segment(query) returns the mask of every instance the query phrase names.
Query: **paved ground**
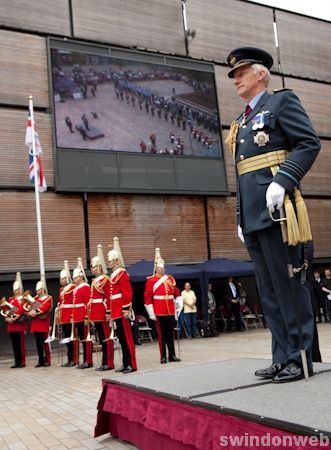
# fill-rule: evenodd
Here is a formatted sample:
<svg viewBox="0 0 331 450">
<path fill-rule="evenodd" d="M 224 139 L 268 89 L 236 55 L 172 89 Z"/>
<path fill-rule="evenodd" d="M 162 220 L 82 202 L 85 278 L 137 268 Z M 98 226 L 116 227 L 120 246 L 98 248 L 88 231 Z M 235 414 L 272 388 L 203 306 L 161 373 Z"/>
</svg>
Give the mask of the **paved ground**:
<svg viewBox="0 0 331 450">
<path fill-rule="evenodd" d="M 26 449 L 40 450 L 45 449 L 106 449 L 118 450 L 133 449 L 134 447 L 106 436 L 93 440 L 93 433 L 96 417 L 96 407 L 101 391 L 101 379 L 110 376 L 124 376 L 113 372 L 98 373 L 91 369 L 81 371 L 74 368 L 59 368 L 57 355 L 53 355 L 53 366 L 49 368 L 34 368 L 35 358 L 29 357 L 25 369 L 8 369 L 12 361 L 1 359 L 0 364 L 1 381 L 0 402 L 0 449 L 9 449 L 13 450 Z M 270 358 L 270 335 L 267 329 L 253 329 L 242 333 L 222 334 L 217 338 L 186 340 L 180 341 L 182 362 L 169 364 L 161 367 L 158 361 L 158 343 L 145 343 L 137 348 L 137 358 L 140 371 L 169 370 L 175 366 L 188 366 L 198 363 L 245 357 L 260 358 Z M 319 324 L 320 344 L 323 362 L 331 362 L 331 324 Z M 115 363 L 119 366 L 119 351 L 115 352 Z"/>
</svg>

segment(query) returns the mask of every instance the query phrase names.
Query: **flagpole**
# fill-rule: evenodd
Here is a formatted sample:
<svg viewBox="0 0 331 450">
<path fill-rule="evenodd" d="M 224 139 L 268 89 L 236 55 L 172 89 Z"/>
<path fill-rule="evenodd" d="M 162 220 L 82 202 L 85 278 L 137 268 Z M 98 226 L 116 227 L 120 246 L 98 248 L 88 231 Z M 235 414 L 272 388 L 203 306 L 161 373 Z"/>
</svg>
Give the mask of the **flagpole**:
<svg viewBox="0 0 331 450">
<path fill-rule="evenodd" d="M 30 94 L 29 99 L 29 108 L 31 121 L 32 139 L 33 160 L 34 172 L 35 201 L 36 205 L 37 230 L 38 238 L 39 261 L 40 265 L 40 272 L 41 278 L 45 278 L 44 253 L 43 249 L 42 228 L 41 220 L 40 203 L 39 189 L 38 182 L 37 159 L 36 147 L 35 132 L 34 112 L 33 107 L 33 98 Z"/>
</svg>

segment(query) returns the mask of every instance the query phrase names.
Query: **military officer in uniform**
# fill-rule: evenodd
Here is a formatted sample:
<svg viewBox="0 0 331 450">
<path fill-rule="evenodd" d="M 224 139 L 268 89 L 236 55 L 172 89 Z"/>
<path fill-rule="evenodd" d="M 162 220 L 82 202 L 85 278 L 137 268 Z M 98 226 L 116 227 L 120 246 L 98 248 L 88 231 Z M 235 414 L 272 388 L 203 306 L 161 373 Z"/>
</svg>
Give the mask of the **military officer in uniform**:
<svg viewBox="0 0 331 450">
<path fill-rule="evenodd" d="M 28 309 L 29 307 L 28 316 L 31 318 L 30 331 L 35 337 L 38 356 L 38 362 L 35 367 L 47 367 L 51 365 L 51 355 L 49 343 L 45 342 L 47 338 L 50 326 L 50 313 L 53 305 L 53 301 L 51 296 L 47 294 L 46 284 L 43 279 L 36 284 L 36 292 L 37 294 L 34 298 L 29 295 L 29 300 Z"/>
<path fill-rule="evenodd" d="M 88 320 L 94 323 L 99 342 L 102 348 L 102 364 L 96 368 L 96 371 L 104 371 L 114 369 L 114 350 L 113 341 L 111 337 L 111 329 L 109 324 L 110 318 L 110 281 L 107 275 L 107 270 L 103 255 L 102 246 L 98 244 L 97 255 L 91 261 L 91 271 L 94 277 L 91 284 L 91 291 L 90 300 L 88 306 Z"/>
<path fill-rule="evenodd" d="M 274 214 L 274 218 L 279 218 L 284 206 L 288 208 L 287 221 L 287 231 L 289 237 L 289 220 L 291 211 L 291 223 L 299 222 L 299 200 L 301 196 L 298 189 L 300 181 L 312 165 L 320 149 L 320 142 L 304 109 L 296 95 L 290 89 L 282 89 L 271 94 L 266 91 L 270 77 L 269 70 L 274 62 L 271 55 L 260 49 L 248 47 L 234 49 L 228 56 L 228 63 L 231 67 L 229 77 L 234 79 L 234 84 L 238 94 L 246 103 L 246 109 L 231 126 L 227 142 L 231 148 L 236 167 L 237 179 L 237 213 L 238 235 L 245 244 L 254 263 L 258 287 L 266 320 L 272 334 L 272 366 L 256 371 L 257 376 L 271 379 L 275 382 L 286 382 L 298 380 L 304 377 L 299 348 L 299 335 L 294 301 L 287 269 L 286 255 L 280 225 L 272 220 L 270 214 Z M 304 274 L 302 271 L 294 277 L 299 304 L 301 328 L 307 357 L 309 371 L 312 375 L 311 351 L 313 335 L 313 314 L 307 284 L 303 282 Z M 296 268 L 302 268 L 302 244 L 288 246 L 292 264 Z M 303 223 L 302 230 L 310 224 L 307 218 Z M 304 242 L 307 238 L 296 241 Z"/>
<path fill-rule="evenodd" d="M 75 366 L 73 354 L 73 341 L 70 339 L 72 330 L 72 323 L 73 301 L 73 293 L 75 286 L 72 282 L 69 267 L 68 261 L 66 259 L 64 262 L 64 269 L 60 273 L 60 285 L 61 285 L 59 293 L 58 310 L 59 317 L 58 320 L 62 328 L 64 338 L 63 340 L 67 347 L 67 357 L 68 359 L 66 363 L 62 364 L 62 367 L 71 367 Z"/>
<path fill-rule="evenodd" d="M 111 270 L 110 281 L 110 299 L 111 319 L 116 325 L 116 333 L 120 343 L 122 351 L 122 361 L 123 365 L 119 368 L 114 371 L 125 374 L 133 372 L 137 370 L 134 340 L 132 333 L 130 318 L 132 315 L 132 295 L 133 295 L 131 282 L 128 274 L 124 267 L 124 262 L 119 244 L 118 238 L 114 236 L 114 242 L 113 249 L 108 252 L 108 256 L 109 266 Z"/>
<path fill-rule="evenodd" d="M 176 357 L 174 341 L 174 328 L 176 324 L 175 320 L 176 308 L 176 303 L 182 303 L 181 298 L 181 293 L 176 285 L 176 281 L 172 276 L 165 273 L 165 263 L 161 256 L 159 248 L 155 248 L 155 255 L 154 275 L 147 278 L 145 288 L 144 297 L 145 307 L 150 319 L 156 321 L 156 326 L 159 344 L 160 354 L 160 361 L 162 365 L 168 362 L 177 362 L 181 360 Z M 166 346 L 168 349 L 168 357 L 167 359 Z"/>
<path fill-rule="evenodd" d="M 73 281 L 76 287 L 73 291 L 73 308 L 72 319 L 77 336 L 74 342 L 74 361 L 76 364 L 78 369 L 85 369 L 93 366 L 92 353 L 92 343 L 91 339 L 88 339 L 88 327 L 86 324 L 88 320 L 87 313 L 87 306 L 90 299 L 90 287 L 86 280 L 85 272 L 82 263 L 81 258 L 78 258 L 78 265 L 73 272 Z M 83 363 L 79 364 L 79 344 L 80 340 L 83 344 L 83 354 L 84 359 Z"/>
<path fill-rule="evenodd" d="M 13 296 L 8 299 L 8 303 L 12 304 L 12 311 L 8 311 L 5 320 L 7 324 L 7 331 L 9 334 L 11 340 L 15 362 L 10 368 L 20 368 L 25 367 L 26 360 L 25 347 L 25 335 L 27 331 L 26 312 L 24 308 L 23 289 L 21 275 L 18 271 L 14 284 L 13 282 Z"/>
</svg>

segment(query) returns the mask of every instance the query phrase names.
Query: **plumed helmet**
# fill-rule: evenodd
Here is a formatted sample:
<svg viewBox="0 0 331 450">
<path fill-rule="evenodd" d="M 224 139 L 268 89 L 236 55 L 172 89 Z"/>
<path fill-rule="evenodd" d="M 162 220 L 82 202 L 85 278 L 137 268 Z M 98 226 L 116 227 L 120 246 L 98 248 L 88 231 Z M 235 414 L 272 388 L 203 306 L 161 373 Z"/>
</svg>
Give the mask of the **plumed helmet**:
<svg viewBox="0 0 331 450">
<path fill-rule="evenodd" d="M 82 277 L 86 283 L 87 279 L 84 269 L 81 256 L 80 258 L 79 256 L 77 259 L 77 267 L 74 269 L 73 274 L 73 279 L 75 279 L 77 277 Z"/>
<path fill-rule="evenodd" d="M 42 275 L 41 278 L 41 280 L 37 282 L 36 287 L 36 291 L 40 289 L 43 289 L 46 294 L 48 293 L 47 291 L 47 287 L 45 275 Z"/>
<path fill-rule="evenodd" d="M 124 259 L 123 258 L 120 247 L 119 240 L 117 237 L 114 237 L 113 240 L 113 249 L 108 252 L 108 261 L 111 262 L 117 260 L 119 261 L 121 267 L 125 267 Z"/>
<path fill-rule="evenodd" d="M 61 269 L 60 276 L 60 280 L 64 278 L 67 280 L 67 283 L 73 282 L 72 281 L 69 266 L 68 260 L 64 260 L 64 267 L 62 271 Z"/>
<path fill-rule="evenodd" d="M 103 249 L 101 244 L 98 244 L 97 249 L 97 255 L 99 258 L 101 262 L 103 273 L 106 274 L 107 272 L 107 266 L 104 257 Z"/>
<path fill-rule="evenodd" d="M 162 257 L 161 256 L 160 248 L 157 247 L 155 250 L 154 268 L 154 273 L 156 270 L 156 268 L 161 268 L 161 269 L 165 268 L 165 263 Z"/>
<path fill-rule="evenodd" d="M 36 287 L 36 291 L 42 289 L 44 289 L 44 285 L 42 281 L 41 280 L 37 282 Z"/>
<path fill-rule="evenodd" d="M 22 293 L 24 291 L 22 282 L 21 273 L 19 272 L 16 273 L 16 278 L 14 283 L 13 284 L 13 291 L 15 291 L 19 289 L 20 289 Z"/>
</svg>

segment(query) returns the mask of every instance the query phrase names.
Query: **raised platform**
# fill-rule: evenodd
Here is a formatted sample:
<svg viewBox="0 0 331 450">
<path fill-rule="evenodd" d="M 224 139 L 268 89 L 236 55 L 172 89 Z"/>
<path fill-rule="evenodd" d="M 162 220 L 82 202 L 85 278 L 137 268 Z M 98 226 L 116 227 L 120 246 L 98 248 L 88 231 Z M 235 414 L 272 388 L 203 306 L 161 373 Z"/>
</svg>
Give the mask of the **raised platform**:
<svg viewBox="0 0 331 450">
<path fill-rule="evenodd" d="M 75 127 L 78 131 L 82 128 L 85 132 L 86 136 L 89 140 L 95 140 L 101 138 L 102 138 L 105 136 L 103 132 L 89 122 L 89 128 L 90 129 L 86 130 L 85 126 L 82 121 L 81 123 L 75 126 Z"/>
<path fill-rule="evenodd" d="M 103 380 L 103 393 L 99 403 L 98 422 L 96 428 L 96 436 L 108 432 L 132 443 L 144 450 L 152 449 L 151 442 L 159 448 L 208 450 L 222 447 L 221 443 L 226 443 L 228 448 L 239 448 L 237 443 L 229 442 L 234 436 L 243 437 L 246 443 L 253 444 L 249 439 L 255 437 L 261 440 L 255 445 L 248 445 L 249 448 L 264 448 L 262 437 L 279 439 L 302 436 L 314 441 L 300 441 L 302 445 L 294 445 L 293 440 L 288 447 L 283 442 L 277 448 L 331 448 L 331 405 L 331 364 L 314 364 L 316 375 L 307 380 L 301 380 L 293 383 L 275 384 L 270 381 L 260 380 L 254 376 L 255 370 L 270 365 L 270 361 L 255 359 L 237 359 L 178 368 L 173 362 L 173 368 L 151 372 L 128 374 L 119 380 L 111 379 Z"/>
</svg>

